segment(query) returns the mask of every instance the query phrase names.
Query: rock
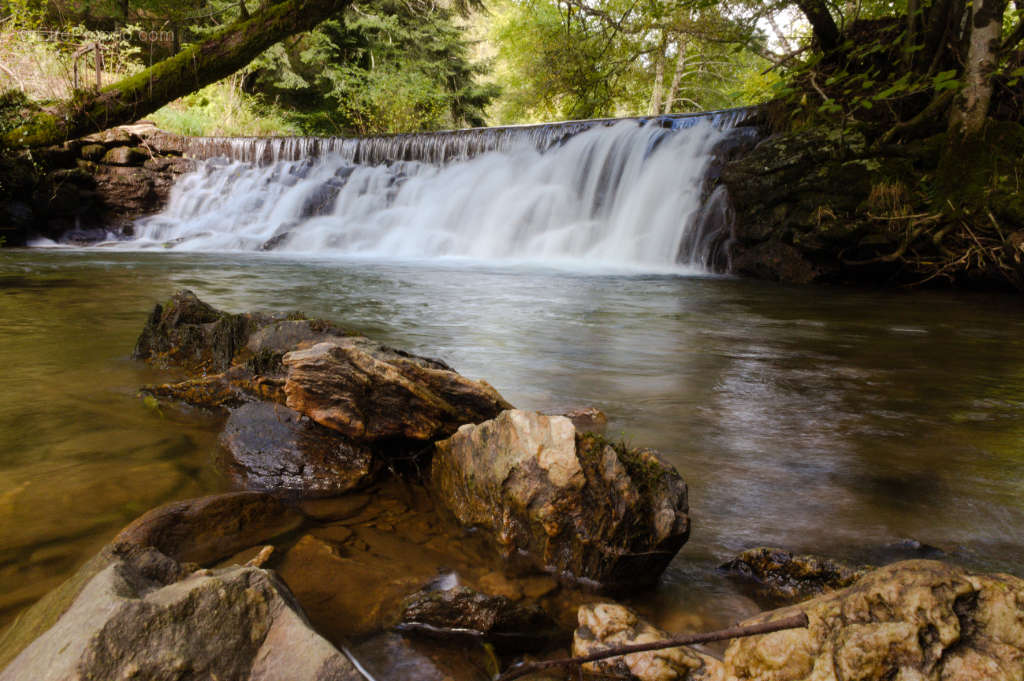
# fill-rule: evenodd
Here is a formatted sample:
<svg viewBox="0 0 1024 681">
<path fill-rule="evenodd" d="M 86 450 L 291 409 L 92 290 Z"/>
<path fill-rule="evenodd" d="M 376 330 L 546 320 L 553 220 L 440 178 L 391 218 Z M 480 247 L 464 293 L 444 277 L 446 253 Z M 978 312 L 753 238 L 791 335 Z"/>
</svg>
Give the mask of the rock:
<svg viewBox="0 0 1024 681">
<path fill-rule="evenodd" d="M 81 147 L 79 154 L 82 159 L 89 161 L 97 162 L 101 161 L 106 153 L 106 147 L 101 144 L 87 144 Z"/>
<path fill-rule="evenodd" d="M 102 163 L 110 165 L 129 166 L 142 165 L 150 156 L 145 149 L 139 147 L 122 146 L 113 148 L 106 152 L 102 159 Z"/>
<path fill-rule="evenodd" d="M 148 385 L 141 387 L 140 392 L 158 399 L 177 401 L 205 409 L 220 411 L 242 406 L 249 399 L 245 393 L 226 379 L 224 374 L 213 374 L 169 384 Z"/>
<path fill-rule="evenodd" d="M 235 492 L 170 503 L 151 510 L 132 522 L 117 535 L 114 542 L 143 546 L 151 546 L 178 561 L 208 565 L 240 551 L 297 528 L 302 522 L 302 515 L 284 505 L 271 495 L 259 492 Z"/>
<path fill-rule="evenodd" d="M 637 679 L 641 681 L 723 681 L 725 677 L 722 662 L 686 646 L 626 655 L 585 664 L 583 669 L 592 673 L 609 675 L 616 678 Z M 612 603 L 598 603 L 582 606 L 578 612 L 578 625 L 573 638 L 573 656 L 583 656 L 600 652 L 612 647 L 658 642 L 671 638 L 667 633 L 640 619 L 634 612 L 623 606 Z"/>
<path fill-rule="evenodd" d="M 181 175 L 195 169 L 196 165 L 192 160 L 174 156 L 169 156 L 165 157 L 155 157 L 147 159 L 143 164 L 143 167 L 148 170 L 159 173 L 167 173 L 173 176 Z"/>
<path fill-rule="evenodd" d="M 345 330 L 325 320 L 291 319 L 273 321 L 255 331 L 248 339 L 245 348 L 247 358 L 246 363 L 256 374 L 284 374 L 282 359 L 284 355 L 293 350 L 307 348 L 317 343 L 348 335 Z"/>
<path fill-rule="evenodd" d="M 445 584 L 450 588 L 428 588 L 415 593 L 405 600 L 400 629 L 441 636 L 478 638 L 521 648 L 549 643 L 556 633 L 555 623 L 540 609 L 521 606 L 502 596 L 488 595 L 463 586 Z"/>
<path fill-rule="evenodd" d="M 372 480 L 378 467 L 372 453 L 364 447 L 346 442 L 338 434 L 311 421 L 297 412 L 282 405 L 260 402 L 246 404 L 232 411 L 219 440 L 225 451 L 224 461 L 232 479 L 241 487 L 303 498 L 327 497 L 340 495 L 366 485 Z"/>
<path fill-rule="evenodd" d="M 260 325 L 261 318 L 245 315 L 236 315 L 220 312 L 202 301 L 190 290 L 177 291 L 166 305 L 157 305 L 151 314 L 133 350 L 132 358 L 145 360 L 160 367 L 179 366 L 191 371 L 207 371 L 222 372 L 229 368 L 236 351 L 244 346 L 251 332 Z"/>
<path fill-rule="evenodd" d="M 351 649 L 353 656 L 370 674 L 369 678 L 378 681 L 478 681 L 495 677 L 496 664 L 493 656 L 481 645 L 467 645 L 465 641 L 450 643 L 418 637 L 414 638 L 391 632 L 383 632 L 354 644 Z"/>
<path fill-rule="evenodd" d="M 131 546 L 114 549 L 114 560 L 94 575 L 82 588 L 72 604 L 47 632 L 34 641 L 0 674 L 0 680 L 70 681 L 81 679 L 153 679 L 214 678 L 224 680 L 270 681 L 282 678 L 351 681 L 362 678 L 343 655 L 311 629 L 287 588 L 270 572 L 254 567 L 238 567 L 215 571 L 203 570 L 189 574 L 180 564 L 154 549 Z"/>
<path fill-rule="evenodd" d="M 735 254 L 732 259 L 732 271 L 737 274 L 775 281 L 802 284 L 810 283 L 818 279 L 822 273 L 820 269 L 809 261 L 797 248 L 779 241 L 765 241 Z"/>
<path fill-rule="evenodd" d="M 137 133 L 129 126 L 118 126 L 80 138 L 83 144 L 102 144 L 109 148 L 121 146 L 130 146 L 138 144 L 141 141 Z"/>
<path fill-rule="evenodd" d="M 737 558 L 722 565 L 721 569 L 738 576 L 756 580 L 769 596 L 784 600 L 808 597 L 849 586 L 869 571 L 869 567 L 856 567 L 843 562 L 812 555 L 796 555 L 782 549 L 766 547 L 760 547 L 744 551 Z"/>
<path fill-rule="evenodd" d="M 577 431 L 604 432 L 608 422 L 608 419 L 605 413 L 594 407 L 583 407 L 570 410 L 562 414 L 560 414 L 570 419 Z"/>
<path fill-rule="evenodd" d="M 462 426 L 454 436 L 437 444 L 431 471 L 431 484 L 438 498 L 462 525 L 484 529 L 502 555 L 524 554 L 541 568 L 579 580 L 589 580 L 610 588 L 635 587 L 654 582 L 689 536 L 689 522 L 686 483 L 656 452 L 615 446 L 595 434 L 578 434 L 568 418 L 511 410 L 484 424 Z"/>
<path fill-rule="evenodd" d="M 916 560 L 901 562 L 870 572 L 850 587 L 753 618 L 747 624 L 776 619 L 803 611 L 809 616 L 809 627 L 733 641 L 725 655 L 730 680 L 787 681 L 885 681 L 896 679 L 931 681 L 1006 681 L 1024 679 L 1024 580 L 1008 575 L 979 575 L 936 561 Z"/>
<path fill-rule="evenodd" d="M 340 338 L 286 354 L 282 361 L 288 372 L 284 389 L 288 406 L 307 415 L 320 424 L 337 431 L 357 442 L 375 442 L 385 440 L 408 440 L 429 441 L 451 435 L 462 424 L 479 422 L 493 417 L 511 406 L 486 382 L 468 380 L 440 362 L 407 353 L 374 343 L 364 338 Z"/>
</svg>

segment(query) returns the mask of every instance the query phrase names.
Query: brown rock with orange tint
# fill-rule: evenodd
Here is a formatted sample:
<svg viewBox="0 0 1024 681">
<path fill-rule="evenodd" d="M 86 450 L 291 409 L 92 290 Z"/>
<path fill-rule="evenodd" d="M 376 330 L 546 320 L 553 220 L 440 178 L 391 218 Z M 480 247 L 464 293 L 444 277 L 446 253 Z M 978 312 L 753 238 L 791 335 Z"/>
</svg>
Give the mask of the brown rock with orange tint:
<svg viewBox="0 0 1024 681">
<path fill-rule="evenodd" d="M 364 338 L 339 338 L 286 354 L 282 360 L 288 374 L 284 389 L 288 406 L 309 416 L 315 421 L 344 435 L 356 442 L 374 442 L 388 440 L 429 441 L 449 436 L 464 424 L 482 422 L 511 407 L 497 391 L 484 381 L 473 381 L 462 376 L 443 363 L 377 344 Z"/>
</svg>

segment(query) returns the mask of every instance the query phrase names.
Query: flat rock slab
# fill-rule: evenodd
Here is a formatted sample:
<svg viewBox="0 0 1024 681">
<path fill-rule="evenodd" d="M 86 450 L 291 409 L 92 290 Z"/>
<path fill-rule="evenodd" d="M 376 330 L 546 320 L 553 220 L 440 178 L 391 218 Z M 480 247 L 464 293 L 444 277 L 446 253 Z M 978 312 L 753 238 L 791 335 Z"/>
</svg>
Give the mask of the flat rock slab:
<svg viewBox="0 0 1024 681">
<path fill-rule="evenodd" d="M 454 436 L 437 444 L 431 471 L 431 484 L 438 498 L 463 526 L 481 528 L 504 557 L 525 556 L 541 568 L 564 577 L 593 582 L 609 588 L 633 588 L 654 582 L 688 538 L 689 522 L 686 484 L 672 466 L 651 450 L 637 450 L 615 445 L 592 433 L 579 434 L 568 418 L 509 409 L 491 421 L 461 427 Z"/>
<path fill-rule="evenodd" d="M 224 455 L 222 459 L 230 477 L 240 487 L 300 498 L 312 498 L 336 496 L 364 486 L 370 482 L 379 466 L 372 453 L 365 447 L 347 442 L 336 432 L 319 425 L 292 409 L 273 403 L 260 402 L 246 404 L 232 412 L 220 437 Z"/>
<path fill-rule="evenodd" d="M 284 678 L 317 681 L 355 681 L 363 679 L 344 655 L 311 629 L 289 591 L 272 573 L 252 566 L 190 572 L 182 565 L 152 548 L 130 546 L 116 552 L 116 559 L 93 576 L 55 624 L 18 655 L 0 675 L 0 681 L 76 681 L 83 679 L 218 679 L 222 681 L 277 681 Z"/>
<path fill-rule="evenodd" d="M 339 338 L 331 341 L 318 343 L 307 349 L 293 351 L 282 357 L 288 376 L 284 388 L 288 406 L 305 414 L 324 426 L 335 430 L 356 442 L 375 442 L 393 440 L 430 441 L 450 435 L 462 424 L 483 422 L 511 406 L 486 382 L 467 379 L 440 362 L 400 351 L 360 338 Z"/>
</svg>

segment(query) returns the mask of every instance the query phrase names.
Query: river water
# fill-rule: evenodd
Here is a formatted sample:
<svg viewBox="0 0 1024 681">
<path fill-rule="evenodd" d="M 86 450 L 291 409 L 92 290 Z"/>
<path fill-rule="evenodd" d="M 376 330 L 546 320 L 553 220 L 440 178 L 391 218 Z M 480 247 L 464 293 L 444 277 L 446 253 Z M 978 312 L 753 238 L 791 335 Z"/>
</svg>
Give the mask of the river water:
<svg viewBox="0 0 1024 681">
<path fill-rule="evenodd" d="M 608 435 L 661 450 L 689 482 L 694 531 L 655 593 L 634 600 L 669 628 L 682 628 L 691 614 L 725 622 L 756 610 L 755 604 L 713 568 L 742 549 L 765 544 L 871 562 L 900 557 L 907 538 L 933 545 L 961 564 L 1022 575 L 1024 511 L 1024 312 L 1017 298 L 954 293 L 801 288 L 719 277 L 562 269 L 458 260 L 393 261 L 240 254 L 92 250 L 0 250 L 0 618 L 4 620 L 66 576 L 129 520 L 156 504 L 225 488 L 212 466 L 218 425 L 200 416 L 147 408 L 135 390 L 163 376 L 127 358 L 152 305 L 183 287 L 224 310 L 305 311 L 408 350 L 441 358 L 468 376 L 486 379 L 521 409 L 551 410 L 593 404 L 609 414 Z"/>
</svg>

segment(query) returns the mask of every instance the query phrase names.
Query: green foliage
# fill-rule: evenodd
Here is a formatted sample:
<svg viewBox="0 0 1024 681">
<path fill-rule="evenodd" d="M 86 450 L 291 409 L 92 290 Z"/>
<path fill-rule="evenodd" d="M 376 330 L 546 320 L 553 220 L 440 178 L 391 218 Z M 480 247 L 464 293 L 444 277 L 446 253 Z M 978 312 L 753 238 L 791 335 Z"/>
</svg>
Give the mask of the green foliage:
<svg viewBox="0 0 1024 681">
<path fill-rule="evenodd" d="M 291 121 L 310 134 L 377 134 L 484 125 L 483 109 L 497 93 L 495 88 L 477 82 L 485 67 L 470 58 L 471 45 L 452 10 L 435 5 L 406 3 L 395 0 L 373 0 L 369 3 L 351 6 L 341 21 L 329 21 L 302 37 L 275 46 L 254 63 L 253 87 L 296 109 Z"/>
<path fill-rule="evenodd" d="M 202 136 L 252 136 L 297 135 L 302 133 L 301 129 L 289 120 L 288 114 L 277 105 L 266 102 L 262 98 L 244 93 L 240 86 L 241 78 L 236 76 L 210 85 L 162 108 L 148 117 L 163 129 L 183 135 Z"/>
<path fill-rule="evenodd" d="M 712 3 L 688 0 L 670 4 L 651 0 L 597 0 L 585 3 L 574 0 L 507 0 L 491 7 L 495 12 L 490 39 L 497 45 L 497 79 L 504 92 L 493 113 L 499 122 L 511 122 L 691 111 L 763 102 L 776 75 L 764 73 L 769 64 L 744 45 L 762 39 Z"/>
</svg>

